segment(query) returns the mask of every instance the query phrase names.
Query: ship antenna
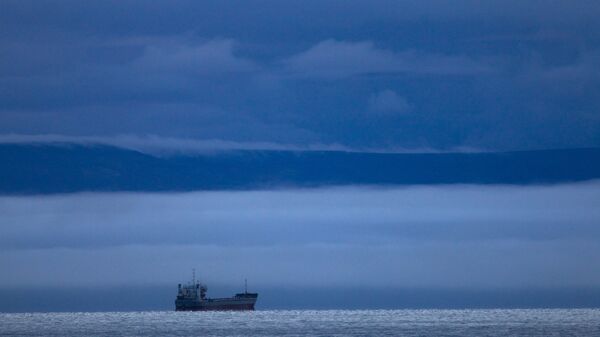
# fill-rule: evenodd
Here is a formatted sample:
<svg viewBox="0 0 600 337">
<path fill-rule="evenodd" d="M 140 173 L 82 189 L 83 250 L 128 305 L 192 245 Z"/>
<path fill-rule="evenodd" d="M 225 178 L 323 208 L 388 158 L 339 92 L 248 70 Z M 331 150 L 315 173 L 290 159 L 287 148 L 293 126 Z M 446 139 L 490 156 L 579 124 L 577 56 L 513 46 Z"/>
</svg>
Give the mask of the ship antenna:
<svg viewBox="0 0 600 337">
<path fill-rule="evenodd" d="M 245 292 L 247 295 L 247 280 L 245 277 Z"/>
</svg>

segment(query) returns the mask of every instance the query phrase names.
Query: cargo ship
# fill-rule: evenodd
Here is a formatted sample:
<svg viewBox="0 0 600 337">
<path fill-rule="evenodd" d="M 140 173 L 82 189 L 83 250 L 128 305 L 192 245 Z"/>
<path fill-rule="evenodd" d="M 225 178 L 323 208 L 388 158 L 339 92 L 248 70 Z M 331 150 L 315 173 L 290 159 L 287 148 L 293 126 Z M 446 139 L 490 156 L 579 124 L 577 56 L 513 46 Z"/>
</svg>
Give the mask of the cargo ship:
<svg viewBox="0 0 600 337">
<path fill-rule="evenodd" d="M 245 282 L 245 291 L 234 295 L 236 296 L 225 298 L 210 298 L 206 297 L 207 290 L 207 286 L 196 281 L 194 277 L 191 283 L 186 285 L 178 284 L 178 293 L 175 302 L 176 311 L 238 311 L 255 310 L 255 305 L 258 295 L 257 293 L 249 293 L 247 290 L 247 282 Z"/>
</svg>

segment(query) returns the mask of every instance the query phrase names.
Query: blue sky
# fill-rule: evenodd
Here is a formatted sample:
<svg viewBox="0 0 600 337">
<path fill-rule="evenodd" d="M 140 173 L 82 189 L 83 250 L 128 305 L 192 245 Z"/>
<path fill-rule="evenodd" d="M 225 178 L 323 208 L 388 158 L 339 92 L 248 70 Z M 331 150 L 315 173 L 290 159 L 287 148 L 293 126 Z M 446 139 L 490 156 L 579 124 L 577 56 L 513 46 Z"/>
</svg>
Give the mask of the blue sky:
<svg viewBox="0 0 600 337">
<path fill-rule="evenodd" d="M 88 137 L 145 137 L 275 143 L 293 146 L 336 146 L 363 149 L 453 149 L 470 148 L 491 150 L 587 147 L 600 146 L 599 88 L 600 28 L 596 18 L 600 13 L 600 5 L 592 1 L 460 1 L 456 2 L 434 1 L 282 1 L 170 1 L 166 2 L 112 1 L 2 1 L 0 23 L 0 135 L 53 135 Z"/>
</svg>

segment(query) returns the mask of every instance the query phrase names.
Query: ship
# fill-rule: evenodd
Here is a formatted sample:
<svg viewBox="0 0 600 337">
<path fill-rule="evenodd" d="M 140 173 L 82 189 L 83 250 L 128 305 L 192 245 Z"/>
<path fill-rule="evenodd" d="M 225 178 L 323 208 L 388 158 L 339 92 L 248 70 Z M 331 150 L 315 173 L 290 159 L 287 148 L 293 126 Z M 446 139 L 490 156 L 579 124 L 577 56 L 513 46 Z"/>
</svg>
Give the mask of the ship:
<svg viewBox="0 0 600 337">
<path fill-rule="evenodd" d="M 205 296 L 208 290 L 207 286 L 196 281 L 194 276 L 191 282 L 185 285 L 178 284 L 178 291 L 175 303 L 176 311 L 240 311 L 255 310 L 255 304 L 259 293 L 249 293 L 247 290 L 247 281 L 245 280 L 244 292 L 235 294 L 235 296 L 226 298 L 209 298 Z"/>
</svg>

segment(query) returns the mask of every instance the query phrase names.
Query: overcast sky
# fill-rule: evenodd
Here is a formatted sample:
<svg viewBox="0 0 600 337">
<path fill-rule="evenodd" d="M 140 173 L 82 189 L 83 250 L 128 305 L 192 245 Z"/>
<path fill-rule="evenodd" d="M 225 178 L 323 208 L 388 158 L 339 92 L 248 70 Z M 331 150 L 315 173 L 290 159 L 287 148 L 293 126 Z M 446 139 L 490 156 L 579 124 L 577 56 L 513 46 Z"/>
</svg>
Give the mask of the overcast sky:
<svg viewBox="0 0 600 337">
<path fill-rule="evenodd" d="M 0 135 L 48 135 L 92 137 L 146 137 L 178 139 L 375 149 L 406 148 L 452 149 L 465 147 L 489 150 L 600 146 L 600 21 L 600 3 L 593 1 L 346 1 L 7 1 L 0 2 Z"/>
<path fill-rule="evenodd" d="M 0 0 L 0 143 L 57 142 L 102 143 L 144 150 L 176 150 L 183 153 L 223 148 L 416 152 L 491 151 L 589 147 L 600 146 L 600 1 L 555 0 L 359 1 L 252 1 Z M 565 287 L 598 289 L 600 282 L 600 181 L 590 181 L 577 184 L 514 186 L 474 185 L 463 186 L 355 187 L 178 193 L 92 193 L 38 196 L 0 196 L 0 291 L 10 295 L 15 287 L 176 285 L 188 279 L 192 267 L 208 285 L 238 286 L 246 276 L 256 287 L 373 287 L 542 288 Z"/>
</svg>

